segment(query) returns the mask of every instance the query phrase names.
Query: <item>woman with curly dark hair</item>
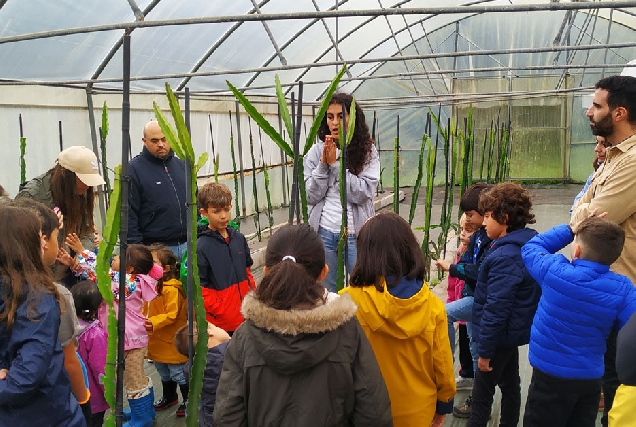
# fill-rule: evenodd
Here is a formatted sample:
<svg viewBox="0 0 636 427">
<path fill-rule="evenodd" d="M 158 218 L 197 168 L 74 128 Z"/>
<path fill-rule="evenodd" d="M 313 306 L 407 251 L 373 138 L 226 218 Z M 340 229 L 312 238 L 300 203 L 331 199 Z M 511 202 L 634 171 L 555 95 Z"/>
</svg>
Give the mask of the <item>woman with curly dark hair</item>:
<svg viewBox="0 0 636 427">
<path fill-rule="evenodd" d="M 304 159 L 304 177 L 306 185 L 307 201 L 309 208 L 309 225 L 319 233 L 325 247 L 326 262 L 329 268 L 329 272 L 323 283 L 330 291 L 335 291 L 337 272 L 337 245 L 340 235 L 342 212 L 339 177 L 340 166 L 339 157 L 341 144 L 338 140 L 338 128 L 343 125 L 342 105 L 345 107 L 347 121 L 353 99 L 352 95 L 344 93 L 335 93 L 332 97 L 325 116 L 318 131 L 320 142 L 313 146 Z M 348 218 L 347 227 L 349 246 L 347 264 L 348 270 L 352 271 L 356 258 L 356 236 L 365 221 L 375 213 L 373 203 L 380 172 L 379 156 L 370 135 L 363 111 L 356 103 L 356 118 L 353 136 L 346 153 L 346 194 Z"/>
</svg>

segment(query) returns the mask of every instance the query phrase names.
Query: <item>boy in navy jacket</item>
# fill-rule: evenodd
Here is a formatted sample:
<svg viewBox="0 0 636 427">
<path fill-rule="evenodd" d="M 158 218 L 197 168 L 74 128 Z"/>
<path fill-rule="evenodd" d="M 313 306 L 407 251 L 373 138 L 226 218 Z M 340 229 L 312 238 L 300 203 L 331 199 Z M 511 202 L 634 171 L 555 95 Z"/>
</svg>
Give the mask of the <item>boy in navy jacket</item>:
<svg viewBox="0 0 636 427">
<path fill-rule="evenodd" d="M 495 387 L 499 386 L 502 394 L 500 426 L 517 426 L 520 415 L 521 397 L 518 356 L 518 347 L 529 342 L 531 325 L 542 290 L 526 269 L 521 256 L 521 247 L 538 233 L 525 225 L 534 223 L 534 215 L 530 213 L 532 203 L 528 192 L 518 184 L 508 182 L 497 185 L 480 195 L 479 208 L 484 214 L 484 226 L 489 238 L 493 239 L 492 245 L 480 268 L 474 295 L 473 318 L 473 339 L 477 342 L 478 364 L 472 395 L 472 410 L 468 427 L 485 427 L 490 416 Z"/>
<path fill-rule="evenodd" d="M 198 231 L 197 248 L 197 262 L 207 320 L 231 334 L 244 320 L 240 310 L 244 296 L 251 290 L 255 288 L 255 282 L 250 270 L 253 261 L 244 235 L 228 226 L 230 218 L 232 205 L 232 196 L 229 190 L 225 185 L 218 183 L 208 183 L 199 189 L 197 196 L 197 201 L 200 213 L 209 221 L 208 225 L 200 227 Z"/>
<path fill-rule="evenodd" d="M 566 225 L 560 225 L 533 238 L 522 249 L 522 257 L 530 273 L 539 283 L 543 292 L 532 326 L 528 359 L 533 369 L 524 418 L 524 427 L 564 426 L 595 427 L 603 372 L 607 337 L 615 326 L 622 327 L 636 310 L 636 289 L 627 277 L 610 271 L 610 266 L 621 254 L 625 238 L 624 230 L 618 225 L 600 217 L 590 216 L 573 229 Z M 571 243 L 572 263 L 563 255 L 555 253 Z"/>
<path fill-rule="evenodd" d="M 457 264 L 452 264 L 448 261 L 441 259 L 436 262 L 437 267 L 449 272 L 449 276 L 463 280 L 465 284 L 462 290 L 462 298 L 445 304 L 448 323 L 448 329 L 451 346 L 451 353 L 455 354 L 455 331 L 454 322 L 465 321 L 467 326 L 463 329 L 459 327 L 460 339 L 460 349 L 462 340 L 468 339 L 472 362 L 469 371 L 463 364 L 456 380 L 457 390 L 472 389 L 474 375 L 477 365 L 476 343 L 472 338 L 472 316 L 474 297 L 474 291 L 480 266 L 490 246 L 491 241 L 482 225 L 483 221 L 483 212 L 479 210 L 479 204 L 480 194 L 492 186 L 486 183 L 480 182 L 468 188 L 463 195 L 460 201 L 460 209 L 466 216 L 466 227 L 476 230 L 472 235 L 466 250 Z M 453 410 L 453 415 L 460 418 L 469 418 L 471 410 L 472 400 L 470 394 L 463 404 L 455 406 Z M 466 333 L 466 337 L 462 337 L 462 333 Z"/>
</svg>

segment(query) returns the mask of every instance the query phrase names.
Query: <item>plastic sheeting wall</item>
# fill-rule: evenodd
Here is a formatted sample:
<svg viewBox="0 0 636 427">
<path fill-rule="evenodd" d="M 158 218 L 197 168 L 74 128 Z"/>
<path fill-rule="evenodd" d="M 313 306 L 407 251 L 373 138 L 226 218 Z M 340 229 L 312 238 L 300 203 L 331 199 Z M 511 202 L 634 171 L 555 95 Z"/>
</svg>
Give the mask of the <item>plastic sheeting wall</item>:
<svg viewBox="0 0 636 427">
<path fill-rule="evenodd" d="M 74 89 L 20 86 L 16 87 L 4 87 L 0 94 L 0 137 L 3 149 L 3 160 L 0 176 L 0 184 L 14 197 L 20 183 L 19 115 L 22 115 L 24 135 L 27 139 L 26 165 L 27 169 L 27 180 L 44 173 L 53 166 L 59 151 L 58 122 L 62 121 L 63 146 L 82 145 L 93 149 L 88 111 L 86 91 Z M 232 122 L 238 175 L 240 166 L 238 145 L 239 141 L 236 118 L 236 102 L 230 98 L 225 102 L 216 102 L 193 99 L 191 103 L 191 132 L 195 153 L 209 152 L 210 160 L 199 172 L 199 183 L 213 179 L 212 142 L 210 135 L 210 118 L 213 126 L 215 149 L 220 159 L 219 180 L 224 182 L 234 194 L 233 172 L 230 150 L 230 120 L 228 111 L 232 110 Z M 288 192 L 287 185 L 282 183 L 281 152 L 277 145 L 266 135 L 262 134 L 263 157 L 257 127 L 252 120 L 252 129 L 259 201 L 259 208 L 262 212 L 267 207 L 262 169 L 263 161 L 274 168 L 269 169 L 272 203 L 275 207 L 283 204 L 283 191 Z M 164 113 L 171 120 L 170 112 L 165 95 L 131 94 L 131 124 L 130 128 L 131 150 L 133 156 L 139 153 L 144 145 L 141 139 L 145 123 L 155 119 L 152 109 L 153 101 L 157 102 Z M 121 162 L 121 95 L 94 95 L 94 100 L 96 128 L 101 126 L 102 105 L 106 100 L 109 110 L 109 134 L 107 140 L 107 163 L 110 169 Z M 246 211 L 248 215 L 255 211 L 250 171 L 252 167 L 249 145 L 249 127 L 248 116 L 240 106 L 240 139 L 242 146 L 242 163 L 245 174 L 244 182 Z M 277 106 L 272 104 L 257 103 L 257 109 L 278 129 Z M 307 108 L 301 133 L 301 148 L 304 143 L 304 138 L 312 122 L 311 109 Z M 287 179 L 291 187 L 291 170 L 288 166 Z M 114 178 L 110 172 L 111 183 Z"/>
</svg>

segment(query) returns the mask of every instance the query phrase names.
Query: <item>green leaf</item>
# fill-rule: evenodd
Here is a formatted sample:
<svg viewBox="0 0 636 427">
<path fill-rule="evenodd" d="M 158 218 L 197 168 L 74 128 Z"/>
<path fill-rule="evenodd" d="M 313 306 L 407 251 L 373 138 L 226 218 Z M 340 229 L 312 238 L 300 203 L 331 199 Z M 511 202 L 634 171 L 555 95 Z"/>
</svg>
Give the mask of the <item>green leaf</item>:
<svg viewBox="0 0 636 427">
<path fill-rule="evenodd" d="M 294 135 L 292 122 L 286 101 L 278 75 L 275 75 L 276 93 L 278 101 L 281 116 L 282 120 L 285 125 L 290 141 L 293 141 Z"/>
<path fill-rule="evenodd" d="M 153 102 L 153 107 L 155 115 L 164 135 L 170 144 L 171 148 L 173 149 L 177 156 L 183 160 L 186 160 L 185 154 L 179 141 L 174 130 L 161 110 L 156 102 Z"/>
<path fill-rule="evenodd" d="M 245 110 L 262 130 L 290 157 L 293 158 L 293 151 L 290 146 L 286 143 L 278 132 L 274 128 L 256 109 L 245 96 L 228 81 L 226 80 L 228 86 Z"/>
<path fill-rule="evenodd" d="M 356 122 L 356 101 L 353 97 L 349 112 L 349 116 L 347 126 L 346 147 L 350 144 L 354 134 Z"/>
<path fill-rule="evenodd" d="M 101 130 L 102 134 L 101 136 L 102 140 L 106 140 L 109 131 L 108 110 L 108 109 L 107 105 L 105 100 L 103 105 L 102 112 L 102 123 Z"/>
<path fill-rule="evenodd" d="M 346 70 L 346 63 L 332 81 L 324 95 L 323 100 L 317 112 L 307 137 L 303 151 L 303 155 L 307 154 L 314 142 L 320 126 L 328 108 L 332 97 L 335 92 L 340 81 Z"/>
<path fill-rule="evenodd" d="M 21 179 L 20 183 L 25 183 L 26 181 L 26 163 L 25 159 L 26 149 L 26 138 L 24 137 L 20 137 L 20 167 Z"/>
<path fill-rule="evenodd" d="M 191 142 L 191 139 L 182 113 L 177 99 L 167 81 L 165 84 L 168 100 L 173 118 L 177 129 L 181 150 L 187 157 L 190 162 L 194 163 L 195 157 Z M 186 160 L 186 156 L 181 159 Z"/>
<path fill-rule="evenodd" d="M 195 170 L 197 172 L 204 166 L 207 161 L 209 156 L 208 152 L 203 152 L 199 157 L 196 163 Z M 218 158 L 218 153 L 217 156 Z"/>
<path fill-rule="evenodd" d="M 96 271 L 98 288 L 108 307 L 108 321 L 106 327 L 108 331 L 107 356 L 103 381 L 105 398 L 110 407 L 111 412 L 105 424 L 109 426 L 115 426 L 115 375 L 117 355 L 117 323 L 113 306 L 114 296 L 111 287 L 111 277 L 109 273 L 110 259 L 117 240 L 120 228 L 121 200 L 121 165 L 117 165 L 114 170 L 115 179 L 113 191 L 110 198 L 110 204 L 107 212 L 105 225 L 97 256 L 97 266 Z"/>
</svg>

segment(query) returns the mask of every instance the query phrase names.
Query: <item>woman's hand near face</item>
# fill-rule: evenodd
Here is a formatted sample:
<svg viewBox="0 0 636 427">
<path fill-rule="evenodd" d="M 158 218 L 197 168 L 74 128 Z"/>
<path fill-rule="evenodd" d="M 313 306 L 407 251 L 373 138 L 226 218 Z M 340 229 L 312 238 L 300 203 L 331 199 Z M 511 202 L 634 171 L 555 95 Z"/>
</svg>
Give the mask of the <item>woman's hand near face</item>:
<svg viewBox="0 0 636 427">
<path fill-rule="evenodd" d="M 325 135 L 325 143 L 323 148 L 323 152 L 320 161 L 329 165 L 330 166 L 337 161 L 336 154 L 336 145 L 331 135 Z"/>
</svg>

